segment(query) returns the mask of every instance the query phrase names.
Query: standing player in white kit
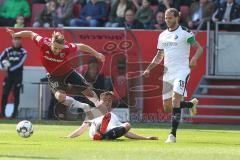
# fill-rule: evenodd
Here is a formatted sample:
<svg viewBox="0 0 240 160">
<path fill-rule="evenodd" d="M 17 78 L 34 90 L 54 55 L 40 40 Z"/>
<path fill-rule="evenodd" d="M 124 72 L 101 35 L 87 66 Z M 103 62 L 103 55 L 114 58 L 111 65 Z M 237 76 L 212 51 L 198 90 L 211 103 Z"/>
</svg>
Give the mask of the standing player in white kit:
<svg viewBox="0 0 240 160">
<path fill-rule="evenodd" d="M 196 106 L 199 101 L 195 98 L 190 101 L 182 101 L 183 97 L 187 96 L 186 90 L 186 86 L 191 68 L 195 67 L 198 59 L 202 53 L 203 49 L 200 45 L 195 39 L 194 34 L 188 29 L 184 27 L 179 25 L 179 20 L 180 16 L 178 10 L 174 8 L 168 8 L 165 13 L 165 20 L 168 28 L 159 35 L 158 43 L 157 47 L 158 51 L 151 63 L 144 72 L 143 76 L 148 77 L 150 73 L 150 70 L 157 66 L 164 58 L 164 65 L 165 69 L 163 77 L 163 91 L 162 93 L 164 110 L 167 112 L 172 112 L 172 116 L 171 131 L 165 143 L 176 143 L 176 133 L 179 123 L 181 116 L 181 108 L 190 108 L 191 114 L 194 115 L 196 114 Z M 190 45 L 197 49 L 189 64 Z"/>
</svg>

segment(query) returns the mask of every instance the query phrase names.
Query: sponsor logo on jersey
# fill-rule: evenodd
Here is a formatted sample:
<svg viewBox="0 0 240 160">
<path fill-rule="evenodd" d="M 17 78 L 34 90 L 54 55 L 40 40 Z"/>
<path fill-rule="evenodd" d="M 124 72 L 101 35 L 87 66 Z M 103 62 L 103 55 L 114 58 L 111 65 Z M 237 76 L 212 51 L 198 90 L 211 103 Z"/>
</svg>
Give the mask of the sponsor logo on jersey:
<svg viewBox="0 0 240 160">
<path fill-rule="evenodd" d="M 64 61 L 60 59 L 58 59 L 52 58 L 45 55 L 44 58 L 50 61 L 56 62 L 60 63 Z"/>
<path fill-rule="evenodd" d="M 170 47 L 177 46 L 177 42 L 166 42 L 162 43 L 163 47 Z"/>
</svg>

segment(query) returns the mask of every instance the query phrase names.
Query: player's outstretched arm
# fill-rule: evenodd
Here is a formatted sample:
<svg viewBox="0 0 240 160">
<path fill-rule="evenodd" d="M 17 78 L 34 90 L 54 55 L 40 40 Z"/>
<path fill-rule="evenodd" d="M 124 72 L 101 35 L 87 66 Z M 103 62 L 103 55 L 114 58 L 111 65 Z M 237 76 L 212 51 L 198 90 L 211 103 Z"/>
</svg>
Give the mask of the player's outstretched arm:
<svg viewBox="0 0 240 160">
<path fill-rule="evenodd" d="M 82 135 L 89 127 L 89 123 L 84 122 L 80 127 L 68 135 L 67 138 L 74 138 Z"/>
<path fill-rule="evenodd" d="M 124 136 L 127 138 L 132 139 L 147 140 L 158 140 L 158 137 L 150 136 L 151 137 L 146 137 L 135 134 L 131 132 L 127 132 Z"/>
<path fill-rule="evenodd" d="M 18 32 L 15 33 L 14 31 L 8 28 L 6 28 L 6 31 L 13 37 L 15 37 L 26 38 L 24 37 L 33 39 L 33 37 L 37 35 L 35 32 L 27 30 Z"/>
<path fill-rule="evenodd" d="M 79 46 L 78 47 L 78 51 L 81 51 L 90 53 L 101 61 L 104 62 L 105 60 L 105 56 L 102 54 L 96 51 L 96 50 L 89 46 L 81 43 L 79 43 L 75 45 Z"/>
<path fill-rule="evenodd" d="M 203 51 L 203 49 L 201 45 L 196 41 L 190 45 L 194 47 L 197 49 L 194 55 L 190 61 L 189 67 L 192 68 L 194 68 L 196 66 L 198 58 L 200 57 Z"/>
<path fill-rule="evenodd" d="M 160 64 L 164 56 L 164 51 L 161 49 L 160 51 L 159 49 L 157 53 L 150 64 L 145 71 L 144 70 L 143 76 L 148 77 L 150 73 L 150 71 L 154 68 L 159 64 Z"/>
</svg>

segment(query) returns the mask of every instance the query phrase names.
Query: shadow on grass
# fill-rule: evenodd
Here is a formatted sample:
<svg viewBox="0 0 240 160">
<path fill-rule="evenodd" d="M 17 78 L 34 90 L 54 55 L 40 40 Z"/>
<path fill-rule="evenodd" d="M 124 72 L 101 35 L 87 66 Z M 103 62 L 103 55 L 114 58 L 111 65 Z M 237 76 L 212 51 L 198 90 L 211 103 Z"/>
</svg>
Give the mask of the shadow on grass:
<svg viewBox="0 0 240 160">
<path fill-rule="evenodd" d="M 203 124 L 185 123 L 180 123 L 179 128 L 180 129 L 192 129 L 209 130 L 219 130 L 236 131 L 240 131 L 240 127 L 239 124 Z M 134 128 L 153 129 L 155 128 L 164 129 L 171 129 L 171 123 L 162 122 L 160 123 L 133 123 L 132 126 Z"/>
<path fill-rule="evenodd" d="M 211 145 L 219 145 L 230 146 L 232 145 L 236 146 L 234 145 L 239 146 L 240 144 L 238 143 L 234 143 L 236 144 L 232 143 L 227 143 L 223 142 L 225 143 L 221 142 L 216 142 L 210 141 L 206 141 L 202 142 L 201 141 L 197 142 L 190 142 L 193 144 L 198 144 Z"/>
<path fill-rule="evenodd" d="M 15 145 L 25 146 L 23 145 L 28 146 L 32 146 L 30 145 L 35 146 L 40 146 L 42 144 L 28 144 L 14 143 L 8 143 L 0 142 L 0 145 L 12 145 L 17 146 Z"/>
<path fill-rule="evenodd" d="M 0 158 L 12 158 L 16 159 L 14 158 L 27 159 L 60 159 L 56 157 L 47 157 L 33 156 L 29 156 L 15 155 L 1 155 L 0 153 Z"/>
<path fill-rule="evenodd" d="M 235 130 L 240 131 L 240 127 L 239 124 L 212 124 L 196 123 L 198 124 L 190 123 L 180 123 L 179 129 L 193 129 L 212 130 Z M 152 129 L 169 129 L 171 128 L 171 124 L 170 122 L 148 123 L 139 123 L 133 122 L 135 123 L 130 123 L 132 124 L 132 128 Z M 53 120 L 47 121 L 49 120 L 44 120 L 38 121 L 35 120 L 31 121 L 33 124 L 44 125 L 56 125 L 72 126 L 74 125 L 79 126 L 83 123 L 80 121 L 61 121 Z M 16 123 L 20 121 L 13 120 L 0 120 L 0 124 L 18 124 Z"/>
</svg>

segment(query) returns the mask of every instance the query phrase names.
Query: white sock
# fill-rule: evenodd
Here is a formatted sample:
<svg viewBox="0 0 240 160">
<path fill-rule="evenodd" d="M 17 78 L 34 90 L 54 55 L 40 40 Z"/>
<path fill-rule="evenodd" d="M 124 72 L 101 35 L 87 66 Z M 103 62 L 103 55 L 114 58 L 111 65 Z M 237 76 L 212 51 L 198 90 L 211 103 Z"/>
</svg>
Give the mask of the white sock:
<svg viewBox="0 0 240 160">
<path fill-rule="evenodd" d="M 96 93 L 94 92 L 93 91 L 94 96 L 92 97 L 86 96 L 87 98 L 95 104 L 95 106 L 98 106 L 99 100 L 99 99 Z"/>
<path fill-rule="evenodd" d="M 64 105 L 75 108 L 80 108 L 84 110 L 84 112 L 87 112 L 91 110 L 91 108 L 88 104 L 84 103 L 82 103 L 78 101 L 71 97 L 67 96 L 66 97 L 66 98 L 64 102 L 63 103 Z"/>
</svg>

